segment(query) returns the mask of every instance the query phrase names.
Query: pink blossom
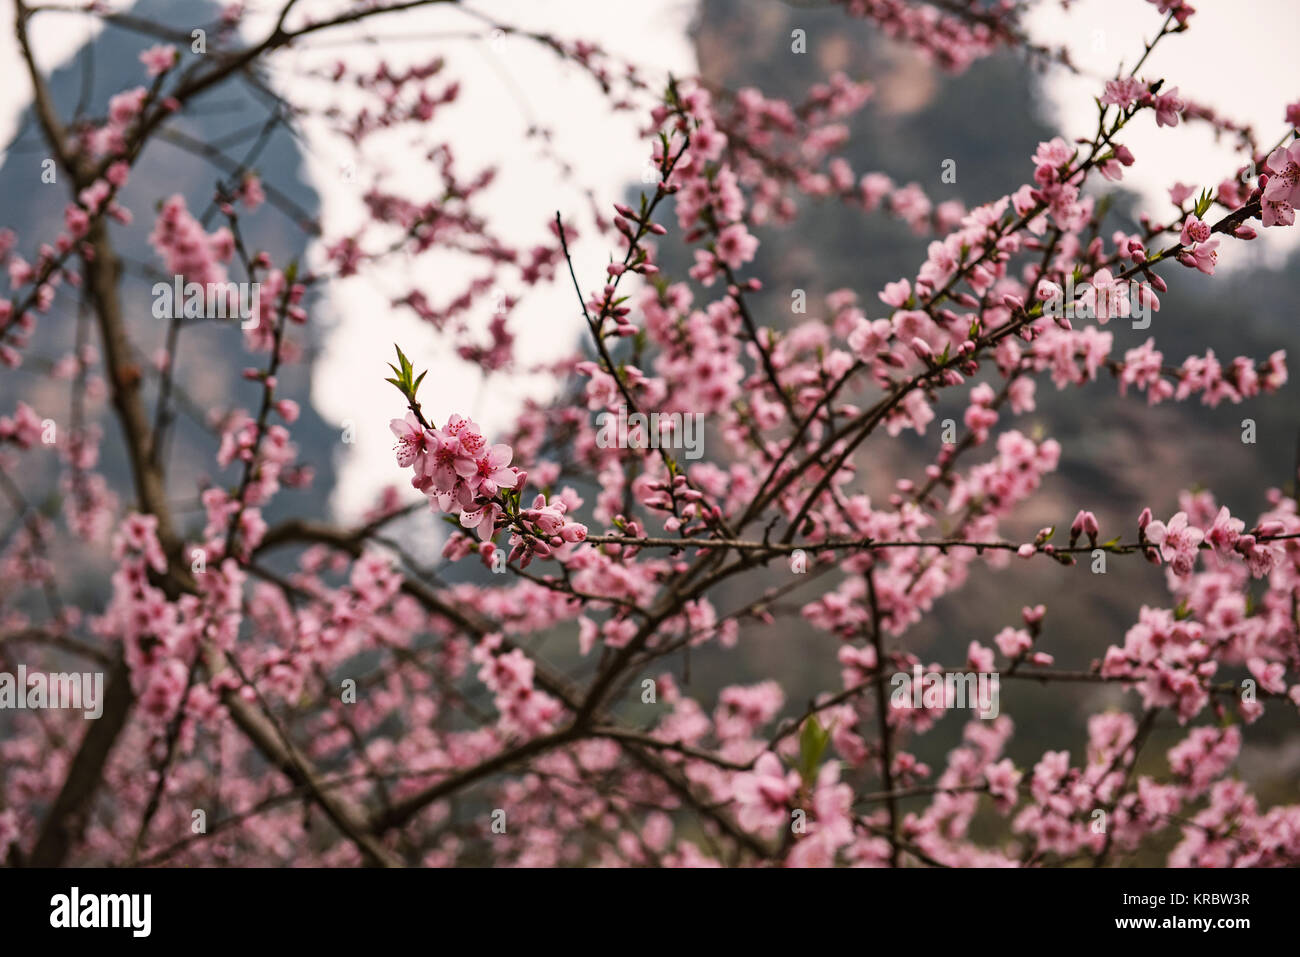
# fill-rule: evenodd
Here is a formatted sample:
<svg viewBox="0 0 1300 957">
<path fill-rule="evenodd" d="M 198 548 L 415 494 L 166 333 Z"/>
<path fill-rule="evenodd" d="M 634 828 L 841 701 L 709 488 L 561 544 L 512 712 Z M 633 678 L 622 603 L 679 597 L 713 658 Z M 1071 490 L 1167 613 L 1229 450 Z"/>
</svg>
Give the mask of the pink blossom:
<svg viewBox="0 0 1300 957">
<path fill-rule="evenodd" d="M 155 77 L 167 71 L 176 63 L 178 56 L 176 49 L 168 45 L 156 45 L 141 52 L 139 59 L 145 66 L 149 76 Z"/>
<path fill-rule="evenodd" d="M 758 240 L 750 235 L 743 224 L 735 223 L 724 228 L 718 235 L 715 248 L 718 257 L 734 270 L 752 260 L 758 247 Z"/>
<path fill-rule="evenodd" d="M 1188 525 L 1186 513 L 1179 511 L 1171 518 L 1168 524 L 1158 521 L 1151 522 L 1145 529 L 1146 538 L 1158 546 L 1165 561 L 1170 562 L 1175 572 L 1180 575 L 1190 575 L 1198 553 L 1198 547 L 1204 538 L 1204 532 L 1200 529 Z"/>
<path fill-rule="evenodd" d="M 490 539 L 494 532 L 496 522 L 501 513 L 501 509 L 494 503 L 489 503 L 479 508 L 461 511 L 459 520 L 463 528 L 475 530 L 481 540 L 486 541 Z"/>
<path fill-rule="evenodd" d="M 1206 533 L 1205 540 L 1214 547 L 1215 551 L 1222 556 L 1228 554 L 1233 550 L 1244 527 L 1244 522 L 1230 516 L 1228 508 L 1225 506 L 1220 508 L 1209 531 Z"/>
<path fill-rule="evenodd" d="M 1217 249 L 1221 241 L 1215 240 L 1199 243 L 1189 250 L 1179 254 L 1179 260 L 1189 267 L 1195 268 L 1208 275 L 1213 275 L 1218 256 Z"/>
<path fill-rule="evenodd" d="M 1106 105 L 1116 105 L 1123 109 L 1127 109 L 1139 100 L 1146 92 L 1146 87 L 1141 81 L 1131 77 L 1126 77 L 1121 79 L 1106 81 L 1105 90 L 1101 98 L 1101 102 Z"/>
<path fill-rule="evenodd" d="M 765 751 L 758 759 L 752 772 L 742 773 L 735 778 L 734 789 L 735 798 L 740 808 L 738 818 L 742 826 L 753 830 L 769 831 L 781 826 L 789 817 L 789 803 L 797 791 L 799 780 L 797 773 L 784 771 L 777 756 Z"/>
<path fill-rule="evenodd" d="M 404 419 L 393 419 L 390 423 L 390 429 L 397 438 L 395 447 L 398 465 L 404 468 L 416 465 L 430 450 L 433 438 L 432 434 L 420 424 L 413 412 L 408 412 Z"/>
<path fill-rule="evenodd" d="M 1258 657 L 1252 657 L 1246 663 L 1251 673 L 1258 681 L 1260 686 L 1264 691 L 1274 694 L 1285 694 L 1287 689 L 1284 677 L 1286 670 L 1285 665 L 1280 662 L 1270 662 Z"/>
<path fill-rule="evenodd" d="M 1300 141 L 1293 141 L 1288 147 L 1275 149 L 1266 160 L 1271 173 L 1261 201 L 1263 211 L 1262 220 L 1265 227 L 1294 224 L 1294 208 L 1300 204 Z"/>
<path fill-rule="evenodd" d="M 1189 245 L 1206 242 L 1210 237 L 1210 227 L 1194 215 L 1189 215 L 1183 224 L 1180 236 L 1180 242 L 1184 245 Z"/>
<path fill-rule="evenodd" d="M 1032 638 L 1028 633 L 1020 629 L 1005 628 L 995 636 L 994 641 L 1003 655 L 1010 659 L 1016 659 L 1020 657 L 1032 647 Z"/>
<path fill-rule="evenodd" d="M 1176 126 L 1179 120 L 1179 116 L 1186 107 L 1185 101 L 1178 97 L 1178 87 L 1174 88 L 1155 98 L 1154 105 L 1156 112 L 1157 126 Z"/>
</svg>

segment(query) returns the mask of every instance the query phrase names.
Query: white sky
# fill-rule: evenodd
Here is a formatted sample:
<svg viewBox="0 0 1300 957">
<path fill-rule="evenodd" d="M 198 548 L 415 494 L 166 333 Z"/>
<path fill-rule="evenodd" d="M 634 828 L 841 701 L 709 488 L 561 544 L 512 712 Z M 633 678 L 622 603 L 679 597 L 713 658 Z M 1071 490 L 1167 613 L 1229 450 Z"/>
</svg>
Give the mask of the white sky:
<svg viewBox="0 0 1300 957">
<path fill-rule="evenodd" d="M 1253 126 L 1261 146 L 1273 146 L 1285 131 L 1285 105 L 1300 99 L 1300 73 L 1295 64 L 1300 43 L 1300 0 L 1191 0 L 1196 11 L 1186 32 L 1163 38 L 1139 72 L 1144 79 L 1166 78 L 1165 91 L 1178 86 L 1180 95 L 1215 109 L 1222 115 Z M 1055 47 L 1064 43 L 1083 75 L 1071 76 L 1061 70 L 1052 74 L 1043 88 L 1047 119 L 1069 137 L 1093 136 L 1096 110 L 1080 108 L 1100 94 L 1122 60 L 1126 73 L 1141 55 L 1144 42 L 1156 36 L 1164 19 L 1154 4 L 1133 0 L 1075 0 L 1067 13 L 1054 3 L 1040 3 L 1026 22 L 1031 34 Z M 1240 165 L 1228 138 L 1218 144 L 1204 122 L 1157 129 L 1153 117 L 1145 113 L 1118 137 L 1136 155 L 1137 163 L 1126 171 L 1124 185 L 1141 193 L 1147 211 L 1162 217 L 1170 211 L 1168 188 L 1176 182 L 1212 188 Z M 1297 229 L 1259 230 L 1274 265 L 1300 241 Z M 1246 249 L 1243 244 L 1224 243 L 1220 248 L 1220 265 L 1228 268 L 1259 256 L 1259 249 Z M 1155 156 L 1168 158 L 1163 164 L 1151 161 Z"/>
<path fill-rule="evenodd" d="M 490 44 L 461 39 L 436 44 L 448 61 L 447 75 L 461 78 L 461 100 L 436 120 L 440 134 L 451 137 L 461 174 L 497 161 L 500 175 L 480 207 L 507 241 L 527 250 L 557 209 L 585 223 L 588 203 L 571 183 L 588 184 L 606 208 L 638 180 L 647 152 L 635 133 L 640 117 L 610 116 L 594 83 L 530 41 L 506 37 Z M 455 410 L 473 416 L 490 433 L 509 424 L 520 396 L 540 383 L 496 377 L 484 388 L 478 373 L 450 354 L 433 331 L 412 315 L 387 309 L 393 287 L 382 274 L 336 283 L 330 295 L 334 325 L 317 365 L 312 403 L 328 422 L 354 425 L 356 444 L 337 446 L 341 473 L 331 506 L 340 518 L 355 518 L 384 484 L 406 481 L 393 468 L 388 420 L 401 412 L 399 395 L 383 379 L 396 341 L 419 368 L 432 367 L 421 396 L 439 421 Z M 1281 132 L 1284 105 L 1300 97 L 1294 51 L 1300 46 L 1300 0 L 1197 0 L 1190 32 L 1166 39 L 1142 71 L 1146 77 L 1165 76 L 1185 94 L 1252 123 L 1270 145 Z M 475 2 L 470 5 L 516 24 L 588 39 L 651 70 L 688 74 L 697 69 L 687 32 L 696 0 L 533 0 L 527 3 Z M 1065 40 L 1088 77 L 1051 74 L 1044 86 L 1045 109 L 1069 136 L 1091 134 L 1088 105 L 1121 58 L 1131 64 L 1141 52 L 1133 27 L 1151 37 L 1162 21 L 1154 6 L 1134 0 L 1076 0 L 1068 13 L 1043 3 L 1028 21 L 1032 35 L 1055 46 Z M 291 95 L 311 93 L 298 73 L 346 54 L 353 63 L 379 62 L 375 46 L 339 47 L 338 40 L 369 32 L 384 39 L 382 54 L 395 67 L 428 56 L 432 42 L 421 35 L 446 30 L 482 30 L 481 24 L 447 6 L 375 20 L 366 30 L 347 28 L 278 57 L 274 81 Z M 1159 130 L 1145 117 L 1123 136 L 1139 160 L 1126 179 L 1161 213 L 1172 181 L 1212 186 L 1224 176 L 1232 157 L 1202 129 Z M 510 318 L 518 354 L 532 362 L 570 353 L 581 328 L 572 288 L 562 283 L 553 290 L 532 290 Z M 362 220 L 361 183 L 348 183 L 338 169 L 345 156 L 321 129 L 308 126 L 308 174 L 320 194 L 327 234 L 345 231 Z M 12 94 L 0 100 L 0 143 L 8 141 L 30 96 L 13 37 L 11 3 L 0 2 L 0 86 Z M 39 63 L 46 71 L 62 63 L 88 38 L 90 26 L 82 16 L 38 16 L 34 36 Z M 579 279 L 587 290 L 598 280 L 609 252 L 588 227 L 574 250 Z M 575 167 L 572 182 L 567 184 L 522 136 L 532 119 L 554 131 L 554 150 Z M 429 175 L 419 165 L 392 168 L 388 188 L 418 196 Z M 449 259 L 449 290 L 458 291 L 466 275 Z M 248 36 L 262 36 L 271 22 L 265 16 L 248 21 Z M 337 10 L 333 0 L 302 0 L 302 10 Z M 385 151 L 366 160 L 386 164 L 397 154 Z M 1156 155 L 1170 157 L 1163 166 L 1143 160 Z M 401 266 L 389 275 L 400 289 Z M 485 328 L 489 306 L 478 317 Z"/>
</svg>

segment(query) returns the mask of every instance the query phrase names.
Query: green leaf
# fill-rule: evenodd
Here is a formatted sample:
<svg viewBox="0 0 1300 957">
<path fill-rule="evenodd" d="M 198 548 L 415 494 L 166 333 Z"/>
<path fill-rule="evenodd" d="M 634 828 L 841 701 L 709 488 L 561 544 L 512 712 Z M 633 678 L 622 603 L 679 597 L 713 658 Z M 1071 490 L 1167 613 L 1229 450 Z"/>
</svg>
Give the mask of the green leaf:
<svg viewBox="0 0 1300 957">
<path fill-rule="evenodd" d="M 1213 202 L 1213 192 L 1205 188 L 1198 198 L 1195 209 L 1196 217 L 1203 218 L 1205 214 L 1210 208 Z"/>
<path fill-rule="evenodd" d="M 830 740 L 830 729 L 824 729 L 814 714 L 805 721 L 800 733 L 800 765 L 799 769 L 804 782 L 811 787 Z"/>
<path fill-rule="evenodd" d="M 411 403 L 415 402 L 417 390 L 428 370 L 421 372 L 418 377 L 414 377 L 414 370 L 412 364 L 399 347 L 394 345 L 398 360 L 398 365 L 388 363 L 389 368 L 393 371 L 395 378 L 386 379 L 402 392 L 403 396 Z"/>
</svg>

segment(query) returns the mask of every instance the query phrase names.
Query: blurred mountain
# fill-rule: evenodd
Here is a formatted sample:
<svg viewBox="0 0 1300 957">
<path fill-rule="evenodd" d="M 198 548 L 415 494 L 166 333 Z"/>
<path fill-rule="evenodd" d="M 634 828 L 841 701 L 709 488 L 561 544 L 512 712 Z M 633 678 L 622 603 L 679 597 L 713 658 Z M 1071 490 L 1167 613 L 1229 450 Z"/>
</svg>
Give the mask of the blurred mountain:
<svg viewBox="0 0 1300 957">
<path fill-rule="evenodd" d="M 243 168 L 252 169 L 286 198 L 280 207 L 269 201 L 252 213 L 240 210 L 240 228 L 255 253 L 264 248 L 279 268 L 303 256 L 307 238 L 297 222 L 316 217 L 319 200 L 303 174 L 300 146 L 283 125 L 267 124 L 282 108 L 260 76 L 249 71 L 201 96 L 147 145 L 118 200 L 134 214 L 133 225 L 111 224 L 111 238 L 124 267 L 121 294 L 129 334 L 146 374 L 145 403 L 151 417 L 155 411 L 158 380 L 152 360 L 165 344 L 169 321 L 152 316 L 152 283 L 171 280 L 148 241 L 158 203 L 173 194 L 184 195 L 189 209 L 211 232 L 226 222 L 211 204 L 217 182 L 236 183 Z M 216 441 L 205 425 L 205 416 L 238 406 L 257 411 L 261 387 L 239 377 L 242 368 L 265 365 L 266 357 L 245 352 L 237 323 L 190 319 L 182 324 L 173 382 L 181 401 L 168 446 L 169 485 L 180 530 L 197 536 L 205 519 L 195 497 L 200 481 L 235 486 L 241 472 L 234 467 L 221 471 L 215 462 Z M 111 95 L 149 82 L 138 54 L 161 41 L 158 36 L 110 24 L 48 80 L 61 117 L 103 118 Z M 18 233 L 17 253 L 31 260 L 36 243 L 52 240 L 62 227 L 62 214 L 71 194 L 63 174 L 53 185 L 41 182 L 41 162 L 49 153 L 29 108 L 0 166 L 0 179 L 7 187 L 0 201 L 0 223 Z M 305 513 L 327 499 L 334 482 L 333 454 L 340 433 L 323 422 L 308 403 L 311 360 L 320 333 L 317 325 L 294 326 L 289 336 L 305 350 L 305 361 L 282 367 L 280 395 L 298 398 L 303 413 L 292 431 L 301 462 L 314 466 L 316 477 L 311 492 L 285 489 L 265 512 L 268 523 L 290 512 Z M 79 299 L 74 291 L 63 289 L 50 313 L 40 317 L 23 369 L 0 376 L 0 408 L 8 412 L 20 397 L 64 428 L 69 421 L 71 384 L 32 374 L 74 350 Z M 146 29 L 186 38 L 194 28 L 206 29 L 211 50 L 220 8 L 207 0 L 142 0 L 126 13 Z M 106 400 L 87 406 L 104 431 L 102 466 L 114 490 L 131 489 L 120 429 Z M 23 485 L 35 489 L 43 483 L 30 473 L 39 459 L 36 452 L 23 458 Z M 103 580 L 83 575 L 82 587 L 102 595 Z M 50 455 L 44 486 L 56 490 L 56 466 Z M 196 58 L 187 42 L 178 44 L 183 68 Z M 89 555 L 67 555 L 60 559 L 79 564 Z M 86 341 L 99 344 L 93 323 Z M 233 266 L 231 279 L 240 279 L 242 270 Z M 208 144 L 208 150 L 197 153 L 194 144 Z"/>
</svg>

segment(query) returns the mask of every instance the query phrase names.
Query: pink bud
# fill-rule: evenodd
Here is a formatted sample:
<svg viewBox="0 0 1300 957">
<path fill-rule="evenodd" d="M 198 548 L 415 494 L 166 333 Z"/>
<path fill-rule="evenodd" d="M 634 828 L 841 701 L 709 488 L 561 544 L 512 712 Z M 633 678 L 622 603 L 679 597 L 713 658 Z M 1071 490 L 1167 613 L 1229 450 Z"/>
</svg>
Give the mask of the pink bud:
<svg viewBox="0 0 1300 957">
<path fill-rule="evenodd" d="M 1040 623 L 1045 616 L 1046 610 L 1045 605 L 1040 604 L 1031 608 L 1027 607 L 1022 609 L 1022 618 L 1026 625 L 1033 626 Z"/>
<path fill-rule="evenodd" d="M 906 364 L 904 360 L 891 352 L 885 352 L 878 355 L 877 358 L 883 364 L 898 368 L 902 367 Z"/>
</svg>

